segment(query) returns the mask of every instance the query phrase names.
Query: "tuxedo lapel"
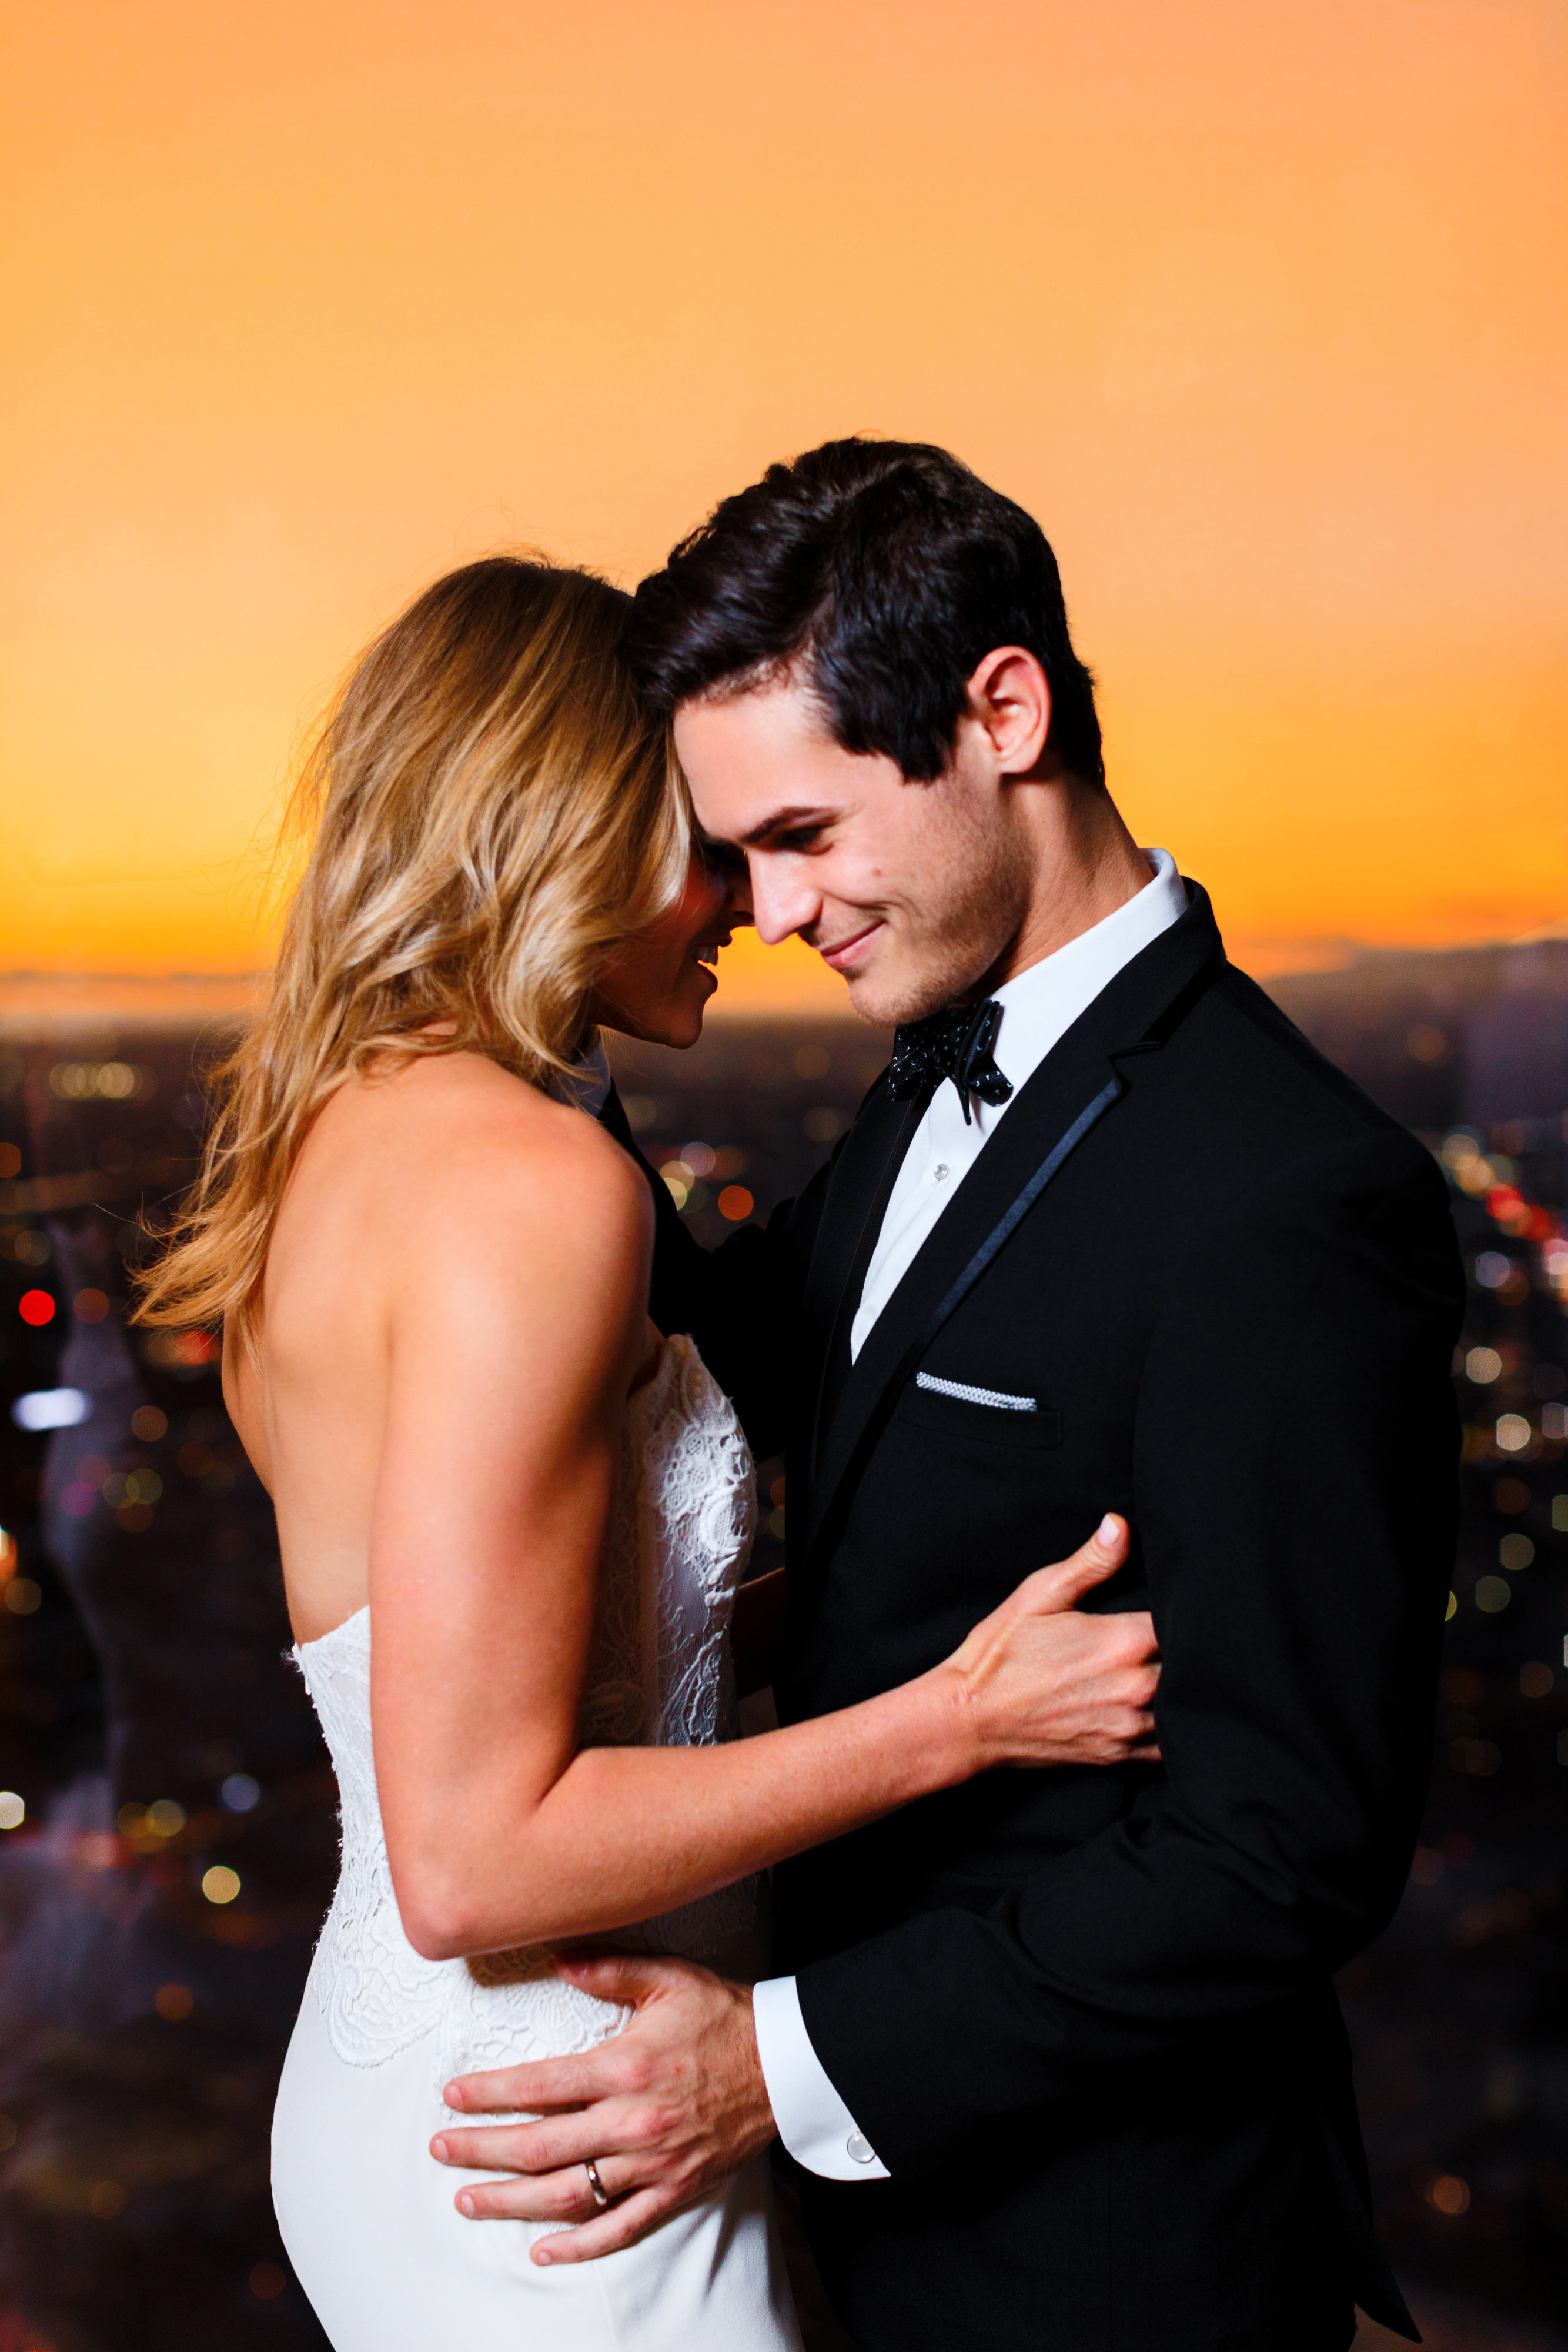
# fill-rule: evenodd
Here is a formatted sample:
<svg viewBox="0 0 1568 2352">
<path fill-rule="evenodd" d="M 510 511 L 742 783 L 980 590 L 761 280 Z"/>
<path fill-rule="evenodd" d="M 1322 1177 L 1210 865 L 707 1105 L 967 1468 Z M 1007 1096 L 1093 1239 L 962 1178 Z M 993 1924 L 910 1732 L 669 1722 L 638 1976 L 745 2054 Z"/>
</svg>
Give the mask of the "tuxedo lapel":
<svg viewBox="0 0 1568 2352">
<path fill-rule="evenodd" d="M 889 1404 L 932 1339 L 1077 1148 L 1128 1089 L 1121 1062 L 1159 1048 L 1225 967 L 1223 950 L 1206 894 L 1189 883 L 1189 906 L 1181 919 L 1125 967 L 1045 1058 L 1021 1091 L 912 1263 L 870 1333 L 829 1412 L 821 1401 L 805 1559 L 814 1554 L 842 1490 Z"/>
<path fill-rule="evenodd" d="M 1018 1217 L 1026 1212 L 1089 1129 L 1108 1110 L 1123 1085 L 1095 1036 L 1075 1034 L 1055 1049 L 1023 1088 L 923 1245 L 868 1335 L 821 1432 L 808 1532 L 807 1557 L 814 1549 L 840 1491 L 884 1403 L 901 1386 L 909 1368 L 1002 1244 Z"/>
<path fill-rule="evenodd" d="M 810 1459 L 814 1465 L 823 1422 L 836 1398 L 835 1370 L 841 1351 L 847 1354 L 847 1336 L 865 1273 L 897 1173 L 925 1106 L 922 1097 L 898 1104 L 888 1095 L 884 1073 L 850 1130 L 833 1169 L 802 1303 L 803 1362 L 818 1368 L 811 1426 Z"/>
</svg>

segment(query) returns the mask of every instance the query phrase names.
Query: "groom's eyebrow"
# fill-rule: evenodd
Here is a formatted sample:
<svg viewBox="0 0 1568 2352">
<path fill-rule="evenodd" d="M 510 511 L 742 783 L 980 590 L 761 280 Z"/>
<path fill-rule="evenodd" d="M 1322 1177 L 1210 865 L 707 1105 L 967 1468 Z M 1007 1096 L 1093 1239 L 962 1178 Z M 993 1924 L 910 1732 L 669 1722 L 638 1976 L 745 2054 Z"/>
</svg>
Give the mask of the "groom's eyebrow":
<svg viewBox="0 0 1568 2352">
<path fill-rule="evenodd" d="M 791 805 L 769 814 L 763 821 L 739 838 L 737 845 L 743 849 L 761 845 L 771 835 L 810 825 L 821 825 L 829 820 L 830 813 L 818 805 Z"/>
</svg>

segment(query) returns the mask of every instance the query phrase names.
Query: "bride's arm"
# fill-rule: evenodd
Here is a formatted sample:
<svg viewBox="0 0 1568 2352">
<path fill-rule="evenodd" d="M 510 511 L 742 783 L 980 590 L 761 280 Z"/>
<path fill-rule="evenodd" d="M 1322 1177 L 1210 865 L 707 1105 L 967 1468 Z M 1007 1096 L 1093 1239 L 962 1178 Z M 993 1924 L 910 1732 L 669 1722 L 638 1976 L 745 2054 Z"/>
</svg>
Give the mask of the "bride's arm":
<svg viewBox="0 0 1568 2352">
<path fill-rule="evenodd" d="M 1119 1557 L 1125 1534 L 1032 1580 L 941 1666 L 861 1706 L 750 1740 L 705 1748 L 578 1748 L 575 1732 L 592 1635 L 597 1565 L 611 1507 L 625 1397 L 643 1349 L 650 1207 L 636 1169 L 584 1122 L 581 1137 L 533 1169 L 511 1156 L 464 1150 L 462 1174 L 429 1192 L 392 1307 L 390 1401 L 371 1537 L 372 1710 L 377 1774 L 392 1874 L 406 1933 L 432 1958 L 572 1938 L 672 1908 L 1000 1762 L 1110 1760 L 1148 1738 L 1147 1619 L 1077 1617 L 1070 1601 Z"/>
</svg>

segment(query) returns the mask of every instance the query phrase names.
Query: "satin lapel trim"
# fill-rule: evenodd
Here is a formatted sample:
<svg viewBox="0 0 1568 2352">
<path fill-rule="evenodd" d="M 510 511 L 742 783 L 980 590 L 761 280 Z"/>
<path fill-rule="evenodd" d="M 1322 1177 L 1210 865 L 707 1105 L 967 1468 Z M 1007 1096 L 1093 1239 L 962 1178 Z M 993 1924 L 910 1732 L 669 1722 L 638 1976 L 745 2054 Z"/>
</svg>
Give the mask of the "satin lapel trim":
<svg viewBox="0 0 1568 2352">
<path fill-rule="evenodd" d="M 806 1361 L 816 1365 L 817 1377 L 812 1406 L 812 1459 L 816 1453 L 827 1369 L 857 1268 L 866 1254 L 868 1231 L 884 1202 L 925 1106 L 919 1100 L 899 1105 L 885 1094 L 865 1108 L 850 1131 L 832 1174 L 806 1278 L 801 1311 Z"/>
<path fill-rule="evenodd" d="M 822 1474 L 815 1485 L 807 1549 L 808 1559 L 816 1547 L 838 1495 L 883 1399 L 901 1387 L 938 1331 L 990 1265 L 1077 1146 L 1127 1089 L 1127 1081 L 1114 1069 L 1032 1165 L 988 1227 L 980 1224 L 981 1239 L 930 1306 L 916 1311 L 914 1328 L 900 1340 L 895 1319 L 900 1301 L 896 1293 L 869 1338 L 844 1391 L 825 1445 Z M 946 1214 L 957 1220 L 967 1204 L 961 1192 Z M 983 1160 L 967 1181 L 977 1192 Z M 918 1280 L 919 1258 L 904 1281 Z"/>
<path fill-rule="evenodd" d="M 842 1351 L 847 1356 L 850 1333 L 866 1276 L 902 1167 L 928 1106 L 929 1094 L 923 1094 L 903 1104 L 896 1129 L 882 1151 L 877 1181 L 867 1195 L 857 1190 L 856 1199 L 843 1202 L 846 1242 L 858 1216 L 858 1226 L 847 1262 L 836 1255 L 836 1261 L 842 1268 L 822 1349 L 813 1417 L 810 1465 L 813 1484 L 824 1433 L 824 1423 L 837 1399 L 832 1385 Z M 824 1308 L 829 1305 L 824 1284 Z"/>
</svg>

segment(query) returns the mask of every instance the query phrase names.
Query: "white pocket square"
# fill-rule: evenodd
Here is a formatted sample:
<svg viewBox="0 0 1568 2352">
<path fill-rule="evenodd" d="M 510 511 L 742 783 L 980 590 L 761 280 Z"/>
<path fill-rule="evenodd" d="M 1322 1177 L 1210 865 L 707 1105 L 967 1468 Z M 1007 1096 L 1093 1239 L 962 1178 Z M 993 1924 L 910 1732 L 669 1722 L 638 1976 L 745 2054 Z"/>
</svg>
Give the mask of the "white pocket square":
<svg viewBox="0 0 1568 2352">
<path fill-rule="evenodd" d="M 1037 1401 L 1032 1397 L 1008 1393 L 944 1379 L 923 1371 L 917 1371 L 915 1384 L 919 1388 L 979 1405 L 1012 1412 L 1031 1412 L 1038 1411 Z"/>
</svg>

